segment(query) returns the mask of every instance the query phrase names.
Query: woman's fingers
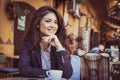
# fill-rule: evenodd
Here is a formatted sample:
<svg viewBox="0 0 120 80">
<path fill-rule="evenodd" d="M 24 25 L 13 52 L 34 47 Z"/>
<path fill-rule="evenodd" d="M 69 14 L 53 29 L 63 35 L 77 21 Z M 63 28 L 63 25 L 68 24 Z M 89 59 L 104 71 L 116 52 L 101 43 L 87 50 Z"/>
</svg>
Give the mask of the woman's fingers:
<svg viewBox="0 0 120 80">
<path fill-rule="evenodd" d="M 42 39 L 44 42 L 48 42 L 48 37 L 42 37 Z"/>
<path fill-rule="evenodd" d="M 50 35 L 52 36 L 48 36 L 42 37 L 43 41 L 46 42 L 50 43 L 51 45 L 56 47 L 57 48 L 61 48 L 62 46 L 56 35 Z"/>
<path fill-rule="evenodd" d="M 54 36 L 44 36 L 46 37 L 42 37 L 43 41 L 48 42 L 54 41 Z"/>
</svg>

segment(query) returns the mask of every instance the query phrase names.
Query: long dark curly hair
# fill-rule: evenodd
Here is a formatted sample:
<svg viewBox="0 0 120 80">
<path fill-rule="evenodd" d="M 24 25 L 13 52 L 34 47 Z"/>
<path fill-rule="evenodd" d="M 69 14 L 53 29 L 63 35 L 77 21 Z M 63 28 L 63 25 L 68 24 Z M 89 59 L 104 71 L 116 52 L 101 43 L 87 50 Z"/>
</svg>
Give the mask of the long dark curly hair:
<svg viewBox="0 0 120 80">
<path fill-rule="evenodd" d="M 26 40 L 32 42 L 33 47 L 32 45 L 31 47 L 33 48 L 31 49 L 36 48 L 38 47 L 41 40 L 41 36 L 39 28 L 37 27 L 40 23 L 40 22 L 43 17 L 44 16 L 49 13 L 54 13 L 56 15 L 58 23 L 58 31 L 56 33 L 57 36 L 63 46 L 65 46 L 65 41 L 64 41 L 66 37 L 66 31 L 64 25 L 63 19 L 59 12 L 55 9 L 52 7 L 48 6 L 45 6 L 41 7 L 37 10 L 36 11 L 33 16 L 31 20 L 29 28 L 25 36 L 24 40 L 28 39 Z"/>
</svg>

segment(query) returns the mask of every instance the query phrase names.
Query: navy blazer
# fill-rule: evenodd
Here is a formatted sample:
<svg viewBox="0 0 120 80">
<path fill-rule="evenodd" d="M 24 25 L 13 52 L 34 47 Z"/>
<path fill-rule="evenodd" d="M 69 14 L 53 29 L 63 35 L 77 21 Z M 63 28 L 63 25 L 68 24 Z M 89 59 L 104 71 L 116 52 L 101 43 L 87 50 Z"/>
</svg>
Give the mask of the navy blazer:
<svg viewBox="0 0 120 80">
<path fill-rule="evenodd" d="M 40 46 L 38 47 L 35 53 L 30 53 L 32 52 L 31 49 L 32 44 L 30 44 L 30 42 L 26 40 L 26 41 L 23 42 L 23 46 L 21 52 L 19 62 L 19 71 L 21 76 L 28 77 L 47 77 L 46 72 L 48 70 L 42 69 L 41 55 L 40 52 L 41 52 L 40 50 Z M 73 70 L 69 59 L 66 53 L 66 51 L 56 51 L 55 47 L 52 46 L 51 49 L 50 57 L 51 61 L 51 69 L 55 69 L 64 71 L 63 72 L 63 76 L 62 77 L 66 78 L 70 78 L 73 72 Z"/>
</svg>

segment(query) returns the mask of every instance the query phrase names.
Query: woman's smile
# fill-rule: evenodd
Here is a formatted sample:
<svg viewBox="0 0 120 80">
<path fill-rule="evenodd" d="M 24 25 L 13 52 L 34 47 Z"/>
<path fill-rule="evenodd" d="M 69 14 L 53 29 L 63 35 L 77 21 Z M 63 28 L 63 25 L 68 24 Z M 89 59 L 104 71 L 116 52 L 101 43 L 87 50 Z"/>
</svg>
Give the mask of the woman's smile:
<svg viewBox="0 0 120 80">
<path fill-rule="evenodd" d="M 56 31 L 53 29 L 49 29 L 47 30 L 51 33 L 54 33 Z"/>
</svg>

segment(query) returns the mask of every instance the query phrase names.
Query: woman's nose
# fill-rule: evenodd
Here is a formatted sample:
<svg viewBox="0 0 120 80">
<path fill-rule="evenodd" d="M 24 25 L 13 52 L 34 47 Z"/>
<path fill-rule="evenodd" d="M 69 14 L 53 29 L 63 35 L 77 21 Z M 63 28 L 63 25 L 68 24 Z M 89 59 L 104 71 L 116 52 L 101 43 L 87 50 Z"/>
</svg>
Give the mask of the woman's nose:
<svg viewBox="0 0 120 80">
<path fill-rule="evenodd" d="M 55 23 L 51 22 L 50 27 L 55 27 Z"/>
</svg>

